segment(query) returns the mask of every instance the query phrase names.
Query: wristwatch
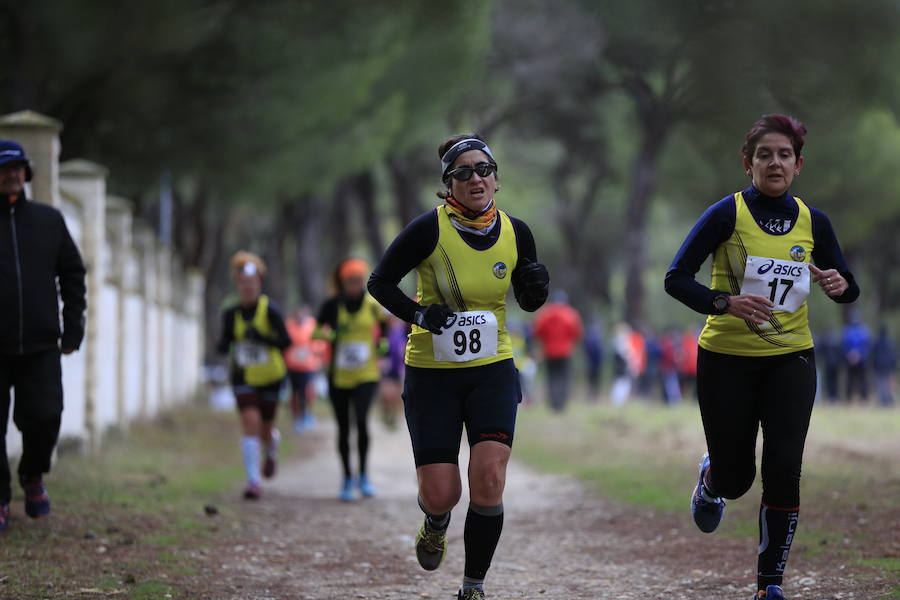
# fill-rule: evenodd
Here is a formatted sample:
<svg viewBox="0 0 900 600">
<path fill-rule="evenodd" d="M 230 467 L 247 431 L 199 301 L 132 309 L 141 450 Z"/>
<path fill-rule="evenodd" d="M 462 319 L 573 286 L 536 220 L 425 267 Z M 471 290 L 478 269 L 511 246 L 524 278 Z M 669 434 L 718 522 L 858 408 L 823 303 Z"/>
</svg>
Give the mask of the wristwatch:
<svg viewBox="0 0 900 600">
<path fill-rule="evenodd" d="M 726 311 L 730 303 L 730 296 L 727 294 L 720 294 L 715 296 L 712 303 L 714 308 L 718 314 L 724 314 Z"/>
</svg>

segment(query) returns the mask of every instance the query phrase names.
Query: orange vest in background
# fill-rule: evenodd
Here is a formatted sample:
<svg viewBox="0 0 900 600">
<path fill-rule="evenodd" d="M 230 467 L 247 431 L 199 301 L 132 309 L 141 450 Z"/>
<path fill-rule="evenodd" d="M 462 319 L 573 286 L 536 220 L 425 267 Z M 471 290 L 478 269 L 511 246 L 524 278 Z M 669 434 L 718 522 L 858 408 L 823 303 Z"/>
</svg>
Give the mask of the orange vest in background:
<svg viewBox="0 0 900 600">
<path fill-rule="evenodd" d="M 305 372 L 321 370 L 323 364 L 323 358 L 329 344 L 323 340 L 313 340 L 312 335 L 316 325 L 315 318 L 307 317 L 298 322 L 295 318 L 288 318 L 285 323 L 292 345 L 284 351 L 285 362 L 288 370 Z"/>
</svg>

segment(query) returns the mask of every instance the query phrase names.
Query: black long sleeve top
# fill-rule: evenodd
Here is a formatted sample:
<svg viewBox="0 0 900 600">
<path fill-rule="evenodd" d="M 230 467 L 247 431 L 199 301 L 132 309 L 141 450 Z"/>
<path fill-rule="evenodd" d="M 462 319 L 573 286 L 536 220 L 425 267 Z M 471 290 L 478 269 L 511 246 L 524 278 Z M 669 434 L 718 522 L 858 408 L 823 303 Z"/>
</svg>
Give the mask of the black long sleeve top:
<svg viewBox="0 0 900 600">
<path fill-rule="evenodd" d="M 731 194 L 709 207 L 694 225 L 675 256 L 665 277 L 665 290 L 672 296 L 699 313 L 712 314 L 716 312 L 713 306 L 713 298 L 728 291 L 714 290 L 696 281 L 695 276 L 707 257 L 731 236 L 734 230 L 736 217 L 735 195 Z M 856 300 L 861 292 L 844 258 L 831 223 L 826 215 L 810 206 L 814 244 L 812 255 L 813 262 L 821 269 L 835 269 L 847 280 L 849 287 L 843 294 L 832 299 L 839 303 L 849 303 Z M 750 212 L 761 228 L 775 235 L 788 233 L 796 222 L 800 208 L 788 193 L 776 198 L 768 197 L 752 186 L 741 192 Z"/>
<path fill-rule="evenodd" d="M 436 247 L 439 235 L 438 211 L 432 210 L 411 221 L 391 244 L 369 278 L 368 289 L 372 296 L 393 314 L 407 322 L 414 323 L 415 312 L 422 307 L 406 295 L 398 286 L 403 277 L 429 256 Z M 511 281 L 520 306 L 530 313 L 540 306 L 531 306 L 520 289 L 522 285 L 520 267 L 528 261 L 538 262 L 533 234 L 523 221 L 510 216 L 515 233 L 518 254 L 520 259 L 512 274 Z M 499 239 L 503 220 L 499 220 L 488 235 L 480 236 L 462 231 L 458 232 L 468 245 L 477 250 L 487 250 Z"/>
</svg>

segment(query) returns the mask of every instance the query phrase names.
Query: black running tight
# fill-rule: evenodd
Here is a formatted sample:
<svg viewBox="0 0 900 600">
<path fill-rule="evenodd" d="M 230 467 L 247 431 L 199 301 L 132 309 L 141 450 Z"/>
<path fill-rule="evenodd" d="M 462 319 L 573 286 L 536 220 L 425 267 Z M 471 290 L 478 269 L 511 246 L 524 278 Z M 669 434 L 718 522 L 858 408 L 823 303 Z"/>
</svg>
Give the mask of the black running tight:
<svg viewBox="0 0 900 600">
<path fill-rule="evenodd" d="M 715 353 L 700 348 L 698 356 L 698 398 L 710 456 L 710 467 L 705 481 L 711 493 L 730 499 L 738 498 L 749 490 L 755 477 L 755 450 L 758 431 L 761 425 L 763 436 L 761 470 L 763 489 L 759 521 L 760 545 L 758 557 L 757 584 L 762 591 L 768 585 L 780 585 L 797 525 L 799 512 L 799 487 L 803 451 L 816 391 L 816 370 L 813 349 L 777 356 L 745 357 Z"/>
<path fill-rule="evenodd" d="M 731 499 L 740 497 L 749 490 L 755 477 L 755 454 L 757 434 L 761 425 L 763 436 L 762 467 L 763 503 L 783 510 L 799 506 L 799 485 L 803 451 L 816 391 L 816 373 L 813 349 L 783 355 L 759 357 L 747 357 L 715 353 L 700 348 L 698 356 L 698 396 L 711 464 L 708 482 L 713 493 Z"/>
<path fill-rule="evenodd" d="M 352 388 L 344 388 L 330 387 L 330 397 L 338 427 L 338 449 L 341 459 L 345 477 L 350 477 L 352 473 L 350 462 L 350 447 L 349 443 L 350 427 L 350 408 L 352 404 L 355 418 L 359 459 L 360 473 L 365 473 L 369 442 L 367 418 L 377 387 L 377 382 L 367 382 Z"/>
</svg>

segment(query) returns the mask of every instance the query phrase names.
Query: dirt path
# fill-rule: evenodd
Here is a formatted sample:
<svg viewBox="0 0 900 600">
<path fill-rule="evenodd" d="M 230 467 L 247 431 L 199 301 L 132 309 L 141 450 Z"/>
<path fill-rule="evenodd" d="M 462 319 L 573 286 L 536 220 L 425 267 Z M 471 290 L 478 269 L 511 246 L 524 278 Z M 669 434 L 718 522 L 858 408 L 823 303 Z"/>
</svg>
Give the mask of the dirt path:
<svg viewBox="0 0 900 600">
<path fill-rule="evenodd" d="M 422 516 L 415 502 L 416 489 L 413 463 L 405 431 L 375 430 L 371 471 L 379 496 L 345 505 L 337 501 L 338 463 L 333 448 L 333 427 L 324 422 L 315 433 L 301 436 L 295 459 L 285 464 L 260 503 L 242 505 L 243 521 L 238 540 L 206 555 L 209 567 L 202 580 L 192 583 L 198 597 L 233 600 L 452 599 L 460 582 L 463 564 L 462 532 L 467 495 L 455 511 L 449 535 L 449 557 L 438 571 L 429 574 L 418 567 L 412 549 L 414 533 Z M 725 537 L 708 538 L 697 532 L 687 515 L 670 515 L 614 504 L 590 494 L 572 479 L 538 473 L 517 462 L 511 466 L 505 499 L 506 515 L 505 530 L 485 585 L 490 599 L 681 599 L 748 600 L 751 594 L 755 547 L 742 540 Z M 825 571 L 819 565 L 798 560 L 793 563 L 788 584 L 792 600 L 888 597 L 862 592 L 843 567 Z"/>
</svg>

